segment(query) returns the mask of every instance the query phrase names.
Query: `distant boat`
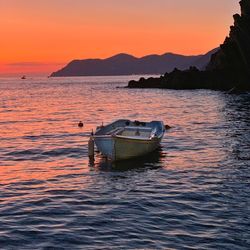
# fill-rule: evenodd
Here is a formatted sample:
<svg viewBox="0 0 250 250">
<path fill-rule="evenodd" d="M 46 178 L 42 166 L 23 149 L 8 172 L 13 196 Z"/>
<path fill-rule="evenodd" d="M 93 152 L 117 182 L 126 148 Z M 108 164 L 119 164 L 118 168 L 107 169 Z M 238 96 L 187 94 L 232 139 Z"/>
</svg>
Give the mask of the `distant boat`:
<svg viewBox="0 0 250 250">
<path fill-rule="evenodd" d="M 22 79 L 26 79 L 26 76 L 24 75 L 20 78 Z"/>
<path fill-rule="evenodd" d="M 105 156 L 113 161 L 122 160 L 128 159 L 144 155 L 153 151 L 157 149 L 159 146 L 165 131 L 164 125 L 162 121 L 157 121 L 145 122 L 125 120 L 121 119 L 107 125 L 98 127 L 96 131 L 93 136 L 96 145 L 98 150 Z"/>
</svg>

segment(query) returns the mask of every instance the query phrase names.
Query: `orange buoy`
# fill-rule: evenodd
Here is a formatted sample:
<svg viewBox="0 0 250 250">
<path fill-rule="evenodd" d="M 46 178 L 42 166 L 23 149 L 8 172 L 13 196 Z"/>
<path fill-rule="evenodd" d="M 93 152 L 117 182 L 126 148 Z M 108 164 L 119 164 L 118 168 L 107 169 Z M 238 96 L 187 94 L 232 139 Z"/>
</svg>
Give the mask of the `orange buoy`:
<svg viewBox="0 0 250 250">
<path fill-rule="evenodd" d="M 164 124 L 164 126 L 166 130 L 171 128 L 172 127 L 166 124 L 165 126 Z"/>
<path fill-rule="evenodd" d="M 81 120 L 78 124 L 78 127 L 83 127 L 84 125 L 82 121 Z"/>
</svg>

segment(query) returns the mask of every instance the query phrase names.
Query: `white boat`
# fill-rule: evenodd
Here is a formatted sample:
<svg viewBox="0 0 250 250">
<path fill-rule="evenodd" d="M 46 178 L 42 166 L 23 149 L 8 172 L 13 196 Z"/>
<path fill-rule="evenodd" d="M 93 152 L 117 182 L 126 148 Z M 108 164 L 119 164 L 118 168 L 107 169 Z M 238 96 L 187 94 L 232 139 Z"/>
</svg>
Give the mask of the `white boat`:
<svg viewBox="0 0 250 250">
<path fill-rule="evenodd" d="M 118 120 L 105 126 L 97 127 L 96 131 L 93 136 L 97 149 L 106 157 L 114 161 L 128 159 L 144 155 L 155 150 L 159 147 L 160 143 L 165 131 L 165 128 L 163 122 L 159 121 L 144 122 L 125 120 Z"/>
</svg>

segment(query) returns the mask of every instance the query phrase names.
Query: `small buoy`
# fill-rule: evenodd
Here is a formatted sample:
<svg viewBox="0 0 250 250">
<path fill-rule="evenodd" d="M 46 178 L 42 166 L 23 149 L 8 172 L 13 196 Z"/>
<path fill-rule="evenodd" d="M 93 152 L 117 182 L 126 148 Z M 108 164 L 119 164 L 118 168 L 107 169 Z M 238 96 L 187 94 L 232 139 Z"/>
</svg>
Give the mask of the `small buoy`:
<svg viewBox="0 0 250 250">
<path fill-rule="evenodd" d="M 164 125 L 166 130 L 169 129 L 171 129 L 171 126 L 167 125 Z"/>
<path fill-rule="evenodd" d="M 88 142 L 88 154 L 89 158 L 94 158 L 94 140 L 92 135 L 91 135 Z"/>
<path fill-rule="evenodd" d="M 78 124 L 78 127 L 83 127 L 84 126 L 82 121 L 81 120 Z"/>
</svg>

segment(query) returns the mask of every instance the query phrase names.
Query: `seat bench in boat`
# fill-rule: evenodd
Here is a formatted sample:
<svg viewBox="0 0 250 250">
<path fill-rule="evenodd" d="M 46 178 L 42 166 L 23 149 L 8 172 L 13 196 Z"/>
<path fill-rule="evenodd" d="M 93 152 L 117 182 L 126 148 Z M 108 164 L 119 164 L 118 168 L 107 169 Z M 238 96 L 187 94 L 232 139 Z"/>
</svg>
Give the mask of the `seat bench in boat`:
<svg viewBox="0 0 250 250">
<path fill-rule="evenodd" d="M 134 136 L 138 137 L 142 137 L 149 138 L 150 137 L 152 132 L 152 128 L 146 127 L 145 127 L 128 126 L 124 127 L 118 127 L 108 132 L 107 135 L 114 135 L 125 136 L 134 137 Z"/>
<path fill-rule="evenodd" d="M 124 127 L 122 131 L 121 129 L 116 135 L 130 137 L 140 137 L 149 138 L 151 134 L 152 130 L 152 128 L 144 127 L 126 126 L 128 127 Z"/>
</svg>

